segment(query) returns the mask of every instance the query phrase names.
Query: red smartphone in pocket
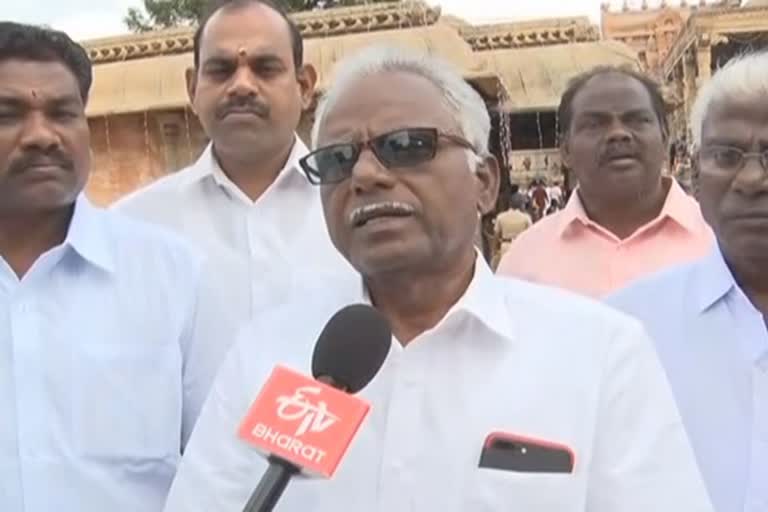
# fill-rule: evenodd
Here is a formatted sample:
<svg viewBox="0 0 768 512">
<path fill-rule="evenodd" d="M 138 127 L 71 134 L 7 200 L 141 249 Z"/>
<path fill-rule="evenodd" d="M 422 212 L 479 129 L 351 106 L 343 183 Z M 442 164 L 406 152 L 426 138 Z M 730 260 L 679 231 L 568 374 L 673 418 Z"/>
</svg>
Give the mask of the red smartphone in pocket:
<svg viewBox="0 0 768 512">
<path fill-rule="evenodd" d="M 479 467 L 484 468 L 526 473 L 572 473 L 575 465 L 575 456 L 573 452 L 568 446 L 547 441 L 501 432 L 495 432 L 488 435 L 484 444 L 479 463 Z"/>
</svg>

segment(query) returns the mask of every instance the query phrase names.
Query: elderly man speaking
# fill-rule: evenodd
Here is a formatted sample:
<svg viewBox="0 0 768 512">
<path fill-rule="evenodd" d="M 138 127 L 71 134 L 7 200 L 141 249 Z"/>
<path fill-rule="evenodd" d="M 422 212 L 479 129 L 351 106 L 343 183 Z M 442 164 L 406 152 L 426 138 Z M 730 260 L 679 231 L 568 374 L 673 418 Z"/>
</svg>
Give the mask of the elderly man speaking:
<svg viewBox="0 0 768 512">
<path fill-rule="evenodd" d="M 374 48 L 344 63 L 317 112 L 312 151 L 301 163 L 309 179 L 320 186 L 328 231 L 336 247 L 360 274 L 359 285 L 348 290 L 330 283 L 296 297 L 291 304 L 265 315 L 245 330 L 223 367 L 196 428 L 167 502 L 167 512 L 226 512 L 242 510 L 267 463 L 238 438 L 235 431 L 275 363 L 308 372 L 313 345 L 328 317 L 346 304 L 369 303 L 379 310 L 392 326 L 393 340 L 382 369 L 361 394 L 373 407 L 333 480 L 293 479 L 277 508 L 284 512 L 397 511 L 678 512 L 712 511 L 664 373 L 640 324 L 599 304 L 551 288 L 495 277 L 473 246 L 479 216 L 491 210 L 498 190 L 499 167 L 488 151 L 489 117 L 483 101 L 461 77 L 440 61 L 398 49 Z M 524 440 L 538 447 L 560 446 L 574 454 L 573 464 L 544 473 L 480 459 L 490 436 Z M 510 450 L 504 457 L 524 456 L 527 452 Z M 541 324 L 547 325 L 547 336 L 541 337 Z"/>
</svg>

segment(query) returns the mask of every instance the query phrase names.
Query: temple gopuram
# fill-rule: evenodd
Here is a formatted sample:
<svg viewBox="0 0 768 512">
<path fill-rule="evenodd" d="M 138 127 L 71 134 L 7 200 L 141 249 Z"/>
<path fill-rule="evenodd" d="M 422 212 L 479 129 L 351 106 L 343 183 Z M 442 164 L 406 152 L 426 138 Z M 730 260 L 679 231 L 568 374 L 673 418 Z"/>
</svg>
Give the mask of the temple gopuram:
<svg viewBox="0 0 768 512">
<path fill-rule="evenodd" d="M 437 55 L 452 63 L 484 98 L 494 124 L 490 146 L 508 173 L 511 182 L 526 183 L 537 177 L 556 179 L 564 176 L 557 148 L 559 124 L 555 109 L 570 78 L 597 65 L 628 66 L 651 74 L 663 83 L 676 140 L 687 139 L 686 118 L 697 89 L 713 70 L 741 51 L 765 47 L 768 37 L 768 0 L 754 0 L 744 5 L 732 0 L 668 5 L 663 1 L 651 8 L 643 1 L 638 7 L 602 8 L 601 29 L 584 17 L 549 19 L 516 23 L 473 25 L 455 17 L 442 15 L 440 9 L 416 0 L 292 14 L 305 40 L 305 59 L 319 70 L 318 95 L 329 86 L 335 63 L 363 47 L 374 44 L 395 44 Z M 94 65 L 94 83 L 88 110 L 94 160 L 87 194 L 102 206 L 152 180 L 182 168 L 196 159 L 208 141 L 189 106 L 183 71 L 192 65 L 193 28 L 177 29 L 84 41 Z M 306 141 L 313 118 L 311 109 L 303 118 L 298 134 Z"/>
<path fill-rule="evenodd" d="M 644 70 L 662 83 L 669 106 L 672 140 L 689 141 L 687 121 L 698 88 L 720 67 L 735 55 L 768 47 L 768 0 L 722 0 L 714 2 L 685 0 L 674 6 L 663 0 L 655 7 L 649 7 L 647 0 L 642 0 L 639 8 L 631 8 L 626 0 L 620 10 L 611 10 L 605 3 L 602 7 L 601 22 L 604 38 L 620 41 L 632 47 Z"/>
</svg>

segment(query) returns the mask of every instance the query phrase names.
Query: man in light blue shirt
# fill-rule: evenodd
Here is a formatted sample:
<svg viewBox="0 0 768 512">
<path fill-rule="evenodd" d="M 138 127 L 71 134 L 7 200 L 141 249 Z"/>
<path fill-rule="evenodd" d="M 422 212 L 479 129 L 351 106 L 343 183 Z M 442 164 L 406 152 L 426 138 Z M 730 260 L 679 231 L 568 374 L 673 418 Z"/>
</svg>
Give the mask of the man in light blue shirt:
<svg viewBox="0 0 768 512">
<path fill-rule="evenodd" d="M 82 193 L 90 166 L 89 132 L 85 109 L 92 74 L 86 52 L 62 33 L 3 21 L 0 25 L 0 508 L 1 512 L 155 512 L 161 509 L 184 444 L 205 395 L 212 371 L 206 364 L 204 337 L 214 327 L 207 314 L 214 315 L 201 298 L 201 259 L 183 243 L 162 231 L 93 207 Z"/>
<path fill-rule="evenodd" d="M 676 268 L 630 287 L 608 301 L 641 319 L 655 339 L 658 353 L 665 367 L 715 508 L 721 512 L 764 512 L 768 510 L 768 276 L 768 52 L 742 57 L 723 68 L 702 88 L 692 111 L 691 124 L 695 146 L 698 193 L 703 213 L 718 237 L 718 248 L 707 257 L 691 265 Z"/>
</svg>

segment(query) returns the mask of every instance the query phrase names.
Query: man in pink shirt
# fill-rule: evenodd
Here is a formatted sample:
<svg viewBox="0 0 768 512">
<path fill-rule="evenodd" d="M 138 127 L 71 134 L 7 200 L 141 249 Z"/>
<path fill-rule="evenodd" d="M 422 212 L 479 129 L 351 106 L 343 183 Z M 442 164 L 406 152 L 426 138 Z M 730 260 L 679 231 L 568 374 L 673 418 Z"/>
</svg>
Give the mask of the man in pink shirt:
<svg viewBox="0 0 768 512">
<path fill-rule="evenodd" d="M 667 266 L 695 259 L 709 252 L 714 241 L 712 233 L 702 216 L 697 202 L 686 194 L 674 180 L 661 176 L 667 153 L 668 128 L 663 98 L 656 84 L 646 77 L 630 70 L 601 67 L 575 78 L 563 95 L 558 111 L 561 129 L 561 153 L 563 162 L 574 174 L 580 184 L 564 209 L 543 219 L 516 239 L 500 262 L 498 273 L 565 288 L 595 297 L 601 297 L 622 287 L 629 282 Z"/>
</svg>

